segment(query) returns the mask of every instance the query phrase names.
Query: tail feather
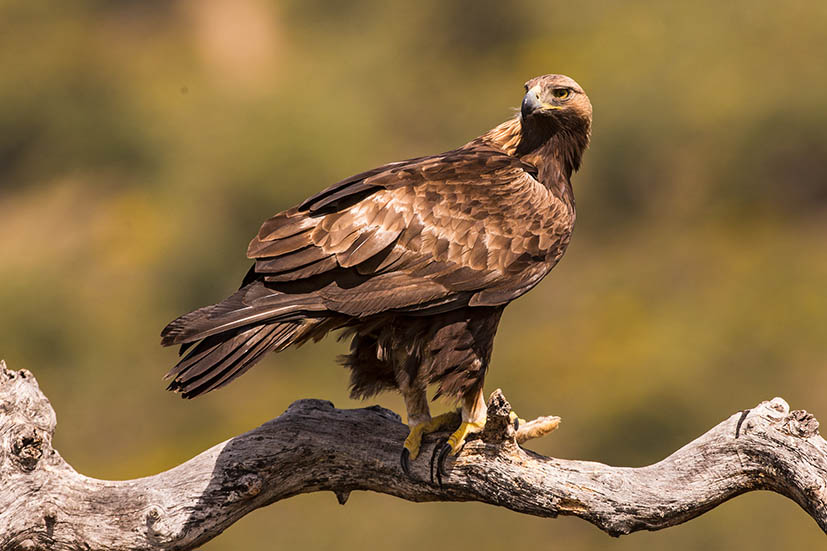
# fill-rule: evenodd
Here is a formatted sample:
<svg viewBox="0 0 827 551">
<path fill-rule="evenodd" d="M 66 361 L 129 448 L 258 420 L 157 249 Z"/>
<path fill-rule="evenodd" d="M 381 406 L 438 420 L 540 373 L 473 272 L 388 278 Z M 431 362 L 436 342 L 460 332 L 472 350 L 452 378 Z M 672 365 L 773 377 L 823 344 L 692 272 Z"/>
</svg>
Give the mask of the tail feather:
<svg viewBox="0 0 827 551">
<path fill-rule="evenodd" d="M 298 344 L 318 326 L 324 325 L 326 310 L 320 299 L 311 293 L 297 294 L 282 293 L 269 288 L 259 281 L 253 281 L 220 303 L 202 308 L 180 317 L 169 324 L 161 333 L 163 345 L 181 344 L 181 358 L 165 377 L 170 380 L 168 388 L 190 399 L 226 384 L 248 370 L 268 351 L 281 350 L 293 344 Z"/>
<path fill-rule="evenodd" d="M 184 398 L 192 398 L 225 385 L 251 368 L 266 352 L 285 348 L 300 338 L 303 327 L 309 323 L 297 321 L 254 326 L 210 336 L 201 341 L 167 374 L 167 378 L 173 378 L 167 389 L 182 393 Z"/>
<path fill-rule="evenodd" d="M 260 282 L 255 282 L 242 288 L 219 304 L 203 307 L 184 315 L 169 323 L 161 333 L 162 345 L 167 346 L 192 342 L 242 327 L 269 321 L 284 321 L 301 319 L 310 313 L 321 312 L 326 309 L 319 298 L 310 293 L 304 294 L 285 294 L 270 289 Z"/>
<path fill-rule="evenodd" d="M 258 342 L 245 345 L 243 354 L 234 359 L 228 359 L 215 368 L 214 372 L 219 372 L 220 376 L 214 377 L 209 385 L 204 388 L 203 392 L 208 392 L 221 387 L 225 385 L 245 372 L 261 359 L 263 355 L 270 351 L 282 349 L 292 343 L 299 335 L 303 324 L 299 322 L 292 322 L 278 325 L 261 332 Z"/>
<path fill-rule="evenodd" d="M 246 331 L 234 331 L 230 334 L 213 336 L 202 341 L 188 354 L 179 361 L 174 370 L 181 374 L 186 374 L 186 380 L 192 382 L 200 379 L 205 372 L 219 370 L 223 364 L 238 358 L 248 348 L 260 340 L 260 335 L 267 326 L 259 325 L 250 328 Z"/>
</svg>

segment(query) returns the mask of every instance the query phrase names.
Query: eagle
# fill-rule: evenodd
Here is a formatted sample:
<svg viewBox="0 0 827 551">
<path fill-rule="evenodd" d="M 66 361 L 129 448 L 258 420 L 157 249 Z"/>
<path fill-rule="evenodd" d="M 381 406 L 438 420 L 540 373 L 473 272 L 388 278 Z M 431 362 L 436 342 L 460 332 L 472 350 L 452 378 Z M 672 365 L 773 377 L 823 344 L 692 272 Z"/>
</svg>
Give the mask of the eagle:
<svg viewBox="0 0 827 551">
<path fill-rule="evenodd" d="M 384 390 L 398 390 L 404 398 L 410 432 L 401 450 L 401 467 L 410 477 L 410 462 L 418 456 L 423 435 L 456 426 L 456 411 L 431 417 L 426 391 L 435 385 L 435 397 L 444 397 L 459 405 L 460 425 L 437 450 L 440 470 L 447 455 L 458 453 L 469 435 L 482 431 L 487 416 L 482 386 L 490 363 L 494 338 L 504 307 L 536 286 L 560 260 L 570 241 L 576 213 L 571 181 L 591 138 L 592 106 L 583 89 L 568 76 L 551 74 L 528 80 L 518 114 L 465 145 L 440 154 L 389 163 L 345 179 L 265 221 L 246 251 L 253 263 L 237 291 L 219 303 L 197 309 L 170 322 L 161 333 L 163 346 L 180 345 L 179 362 L 168 372 L 169 389 L 191 399 L 225 385 L 247 371 L 266 354 L 320 339 L 335 329 L 350 340 L 349 353 L 340 359 L 351 372 L 351 396 L 364 399 Z"/>
</svg>

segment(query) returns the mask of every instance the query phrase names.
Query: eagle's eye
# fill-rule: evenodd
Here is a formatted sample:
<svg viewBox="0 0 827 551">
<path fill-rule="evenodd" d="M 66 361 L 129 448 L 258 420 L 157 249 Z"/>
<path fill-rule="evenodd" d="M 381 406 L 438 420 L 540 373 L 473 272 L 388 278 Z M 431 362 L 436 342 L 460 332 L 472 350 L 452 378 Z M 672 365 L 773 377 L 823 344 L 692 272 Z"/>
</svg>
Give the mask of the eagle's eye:
<svg viewBox="0 0 827 551">
<path fill-rule="evenodd" d="M 552 94 L 555 98 L 560 99 L 566 99 L 570 94 L 570 90 L 566 88 L 557 88 L 552 91 Z"/>
</svg>

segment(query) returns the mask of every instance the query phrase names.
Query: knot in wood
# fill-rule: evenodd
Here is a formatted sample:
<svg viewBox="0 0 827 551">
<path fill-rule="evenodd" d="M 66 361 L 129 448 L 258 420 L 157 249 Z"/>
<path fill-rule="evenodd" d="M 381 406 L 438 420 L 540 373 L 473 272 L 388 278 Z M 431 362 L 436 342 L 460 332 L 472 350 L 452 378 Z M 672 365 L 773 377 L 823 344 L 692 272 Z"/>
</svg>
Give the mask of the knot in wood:
<svg viewBox="0 0 827 551">
<path fill-rule="evenodd" d="M 22 432 L 12 439 L 11 448 L 11 454 L 16 464 L 24 471 L 30 472 L 35 469 L 43 454 L 43 449 L 44 439 L 39 430 L 35 428 L 25 428 Z"/>
<path fill-rule="evenodd" d="M 262 480 L 260 476 L 252 473 L 248 473 L 239 479 L 239 486 L 243 488 L 246 497 L 253 497 L 259 494 L 262 488 Z"/>
<path fill-rule="evenodd" d="M 785 417 L 781 427 L 782 431 L 790 435 L 803 438 L 808 438 L 818 434 L 819 423 L 813 415 L 804 410 L 795 410 Z"/>
<path fill-rule="evenodd" d="M 152 505 L 149 509 L 146 514 L 146 518 L 147 524 L 149 527 L 156 525 L 162 516 L 162 510 L 157 506 Z"/>
<path fill-rule="evenodd" d="M 159 541 L 170 536 L 172 531 L 168 525 L 168 515 L 165 509 L 159 505 L 150 505 L 145 514 L 145 519 L 147 534 L 151 541 Z"/>
<path fill-rule="evenodd" d="M 226 500 L 228 502 L 234 502 L 255 497 L 261 492 L 263 485 L 263 480 L 258 474 L 251 472 L 243 465 L 239 463 L 234 463 L 229 467 L 227 475 L 228 481 L 226 486 L 229 491 Z"/>
</svg>

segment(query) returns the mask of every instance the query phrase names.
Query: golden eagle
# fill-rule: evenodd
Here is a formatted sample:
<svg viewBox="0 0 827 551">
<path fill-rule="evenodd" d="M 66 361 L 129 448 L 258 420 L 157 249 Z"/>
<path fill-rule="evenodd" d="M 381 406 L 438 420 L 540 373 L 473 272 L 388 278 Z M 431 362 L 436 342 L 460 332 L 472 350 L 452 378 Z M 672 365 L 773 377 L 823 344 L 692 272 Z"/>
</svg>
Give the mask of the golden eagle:
<svg viewBox="0 0 827 551">
<path fill-rule="evenodd" d="M 347 178 L 264 222 L 246 252 L 255 261 L 238 291 L 220 303 L 198 309 L 171 322 L 162 332 L 162 345 L 181 345 L 181 359 L 169 373 L 169 389 L 191 398 L 223 386 L 249 369 L 266 353 L 320 338 L 332 330 L 342 329 L 352 342 L 343 363 L 351 369 L 351 395 L 364 398 L 386 389 L 397 389 L 405 399 L 410 432 L 402 451 L 403 470 L 418 456 L 422 435 L 443 428 L 453 416 L 447 414 L 431 418 L 426 393 L 428 385 L 438 385 L 437 395 L 454 399 L 461 404 L 461 425 L 438 451 L 440 469 L 447 453 L 457 453 L 468 435 L 481 430 L 487 416 L 482 387 L 491 356 L 494 336 L 505 305 L 533 288 L 559 261 L 569 242 L 576 214 L 571 179 L 589 142 L 592 110 L 588 97 L 576 82 L 563 75 L 545 75 L 528 81 L 519 114 L 463 146 L 441 154 L 391 163 Z"/>
</svg>

